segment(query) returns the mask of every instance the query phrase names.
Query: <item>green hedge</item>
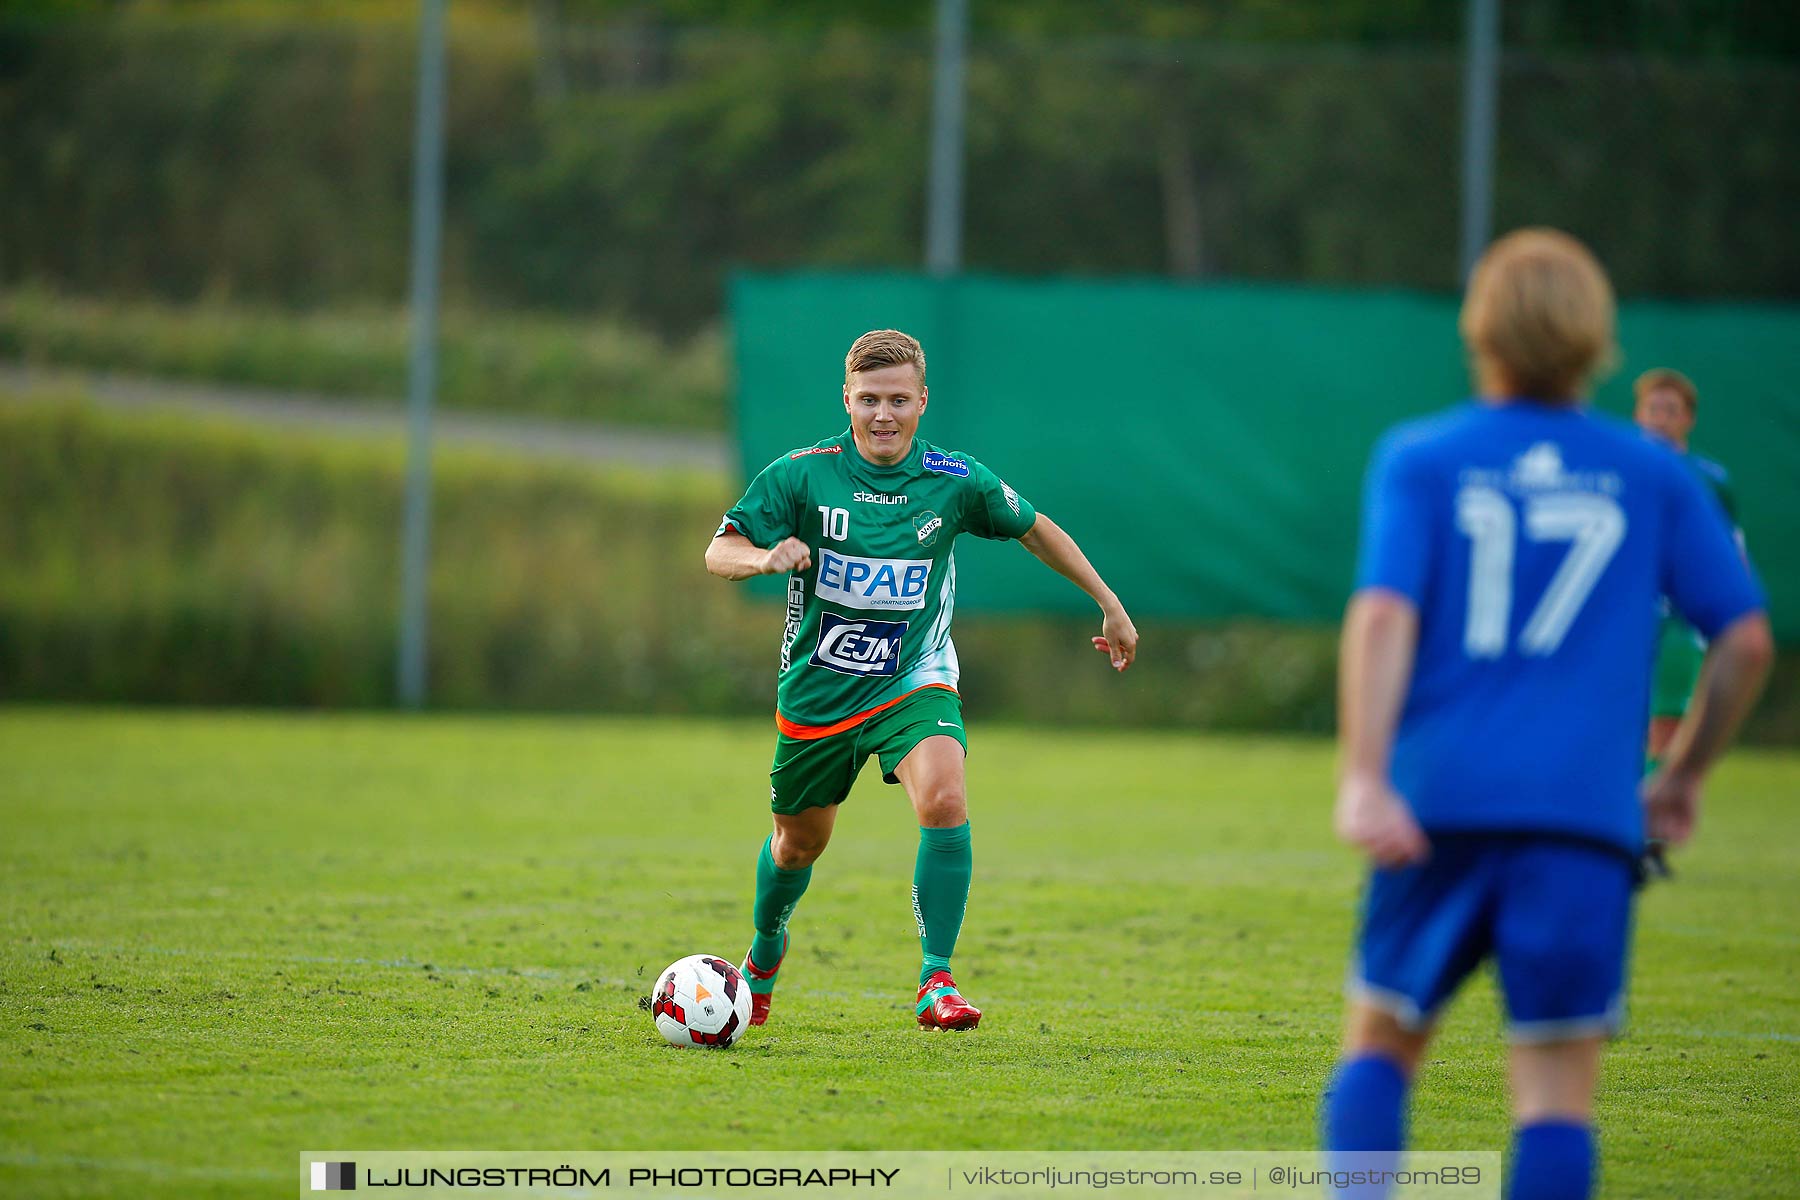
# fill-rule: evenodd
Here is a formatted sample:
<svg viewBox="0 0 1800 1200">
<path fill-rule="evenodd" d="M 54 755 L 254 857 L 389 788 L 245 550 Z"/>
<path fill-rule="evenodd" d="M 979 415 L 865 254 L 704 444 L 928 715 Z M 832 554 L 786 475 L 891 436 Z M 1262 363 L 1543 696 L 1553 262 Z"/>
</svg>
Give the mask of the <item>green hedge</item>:
<svg viewBox="0 0 1800 1200">
<path fill-rule="evenodd" d="M 259 433 L 198 421 L 106 415 L 71 404 L 0 404 L 0 562 L 0 689 L 10 696 L 46 699 L 378 706 L 392 697 L 402 461 L 401 447 Z M 723 712 L 766 694 L 774 640 L 764 621 L 725 586 L 706 586 L 699 558 L 724 502 L 722 483 L 708 476 L 606 474 L 447 451 L 437 460 L 430 657 L 434 699 L 441 705 Z"/>
<path fill-rule="evenodd" d="M 184 306 L 163 303 L 83 300 L 29 287 L 0 292 L 0 358 L 217 382 L 302 390 L 360 400 L 398 399 L 406 393 L 410 330 L 404 311 L 375 309 L 297 314 L 213 302 Z M 721 430 L 727 426 L 724 341 L 715 327 L 677 343 L 616 321 L 450 311 L 441 319 L 438 398 L 449 407 L 650 427 Z"/>
<path fill-rule="evenodd" d="M 0 601 L 0 695 L 15 699 L 323 706 L 385 705 L 392 700 L 401 447 L 263 432 L 192 419 L 97 412 L 78 402 L 0 400 Z M 781 610 L 703 572 L 701 554 L 732 488 L 716 476 L 602 474 L 466 453 L 443 453 L 437 462 L 430 654 L 433 702 L 436 706 L 762 714 L 770 711 Z M 1117 680 L 1086 644 L 1086 622 L 959 622 L 971 710 L 988 715 L 1103 722 L 1324 728 L 1330 720 L 1330 634 L 1312 630 L 1151 630 L 1143 667 Z"/>
<path fill-rule="evenodd" d="M 401 446 L 255 431 L 217 422 L 99 412 L 78 401 L 0 399 L 0 699 L 80 702 L 372 706 L 391 704 L 402 466 Z M 700 558 L 732 486 L 713 475 L 598 473 L 481 454 L 444 452 L 437 461 L 429 659 L 435 707 L 766 715 L 771 709 L 781 610 L 705 573 Z M 976 718 L 1237 729 L 1330 730 L 1333 715 L 1334 631 L 1247 623 L 1223 627 L 1147 625 L 1139 665 L 1119 678 L 1087 644 L 1091 620 L 958 620 L 967 707 Z M 1788 661 L 1755 729 L 1763 740 L 1793 740 L 1800 727 L 1800 673 Z"/>
</svg>

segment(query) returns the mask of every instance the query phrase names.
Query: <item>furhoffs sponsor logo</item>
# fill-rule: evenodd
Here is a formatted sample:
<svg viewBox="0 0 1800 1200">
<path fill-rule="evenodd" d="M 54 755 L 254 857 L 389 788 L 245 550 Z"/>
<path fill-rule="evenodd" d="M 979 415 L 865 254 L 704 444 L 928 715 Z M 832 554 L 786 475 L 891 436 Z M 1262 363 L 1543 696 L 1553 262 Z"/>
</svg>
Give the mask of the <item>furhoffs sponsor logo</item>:
<svg viewBox="0 0 1800 1200">
<path fill-rule="evenodd" d="M 311 1175 L 311 1191 L 356 1190 L 356 1164 L 352 1162 L 314 1162 L 310 1165 Z"/>
<path fill-rule="evenodd" d="M 926 470 L 966 478 L 970 473 L 969 465 L 961 460 L 933 451 L 925 451 L 922 464 Z"/>
</svg>

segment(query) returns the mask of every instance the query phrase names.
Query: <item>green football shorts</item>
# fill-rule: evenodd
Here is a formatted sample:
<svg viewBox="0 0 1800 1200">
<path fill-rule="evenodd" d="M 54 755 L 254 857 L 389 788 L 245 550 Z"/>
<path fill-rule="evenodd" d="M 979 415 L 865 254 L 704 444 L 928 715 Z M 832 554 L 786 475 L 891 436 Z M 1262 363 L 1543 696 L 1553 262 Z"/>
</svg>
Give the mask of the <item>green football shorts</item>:
<svg viewBox="0 0 1800 1200">
<path fill-rule="evenodd" d="M 1677 617 L 1664 618 L 1660 634 L 1654 671 L 1651 717 L 1680 717 L 1684 715 L 1698 678 L 1705 653 L 1705 646 L 1697 631 Z"/>
<path fill-rule="evenodd" d="M 803 740 L 779 733 L 771 774 L 771 810 L 789 816 L 807 808 L 832 806 L 844 801 L 867 758 L 877 756 L 885 783 L 898 783 L 895 771 L 907 754 L 925 738 L 941 735 L 954 737 L 968 753 L 959 694 L 942 687 L 925 687 L 909 695 L 891 707 L 878 711 L 855 727 L 830 736 Z"/>
</svg>

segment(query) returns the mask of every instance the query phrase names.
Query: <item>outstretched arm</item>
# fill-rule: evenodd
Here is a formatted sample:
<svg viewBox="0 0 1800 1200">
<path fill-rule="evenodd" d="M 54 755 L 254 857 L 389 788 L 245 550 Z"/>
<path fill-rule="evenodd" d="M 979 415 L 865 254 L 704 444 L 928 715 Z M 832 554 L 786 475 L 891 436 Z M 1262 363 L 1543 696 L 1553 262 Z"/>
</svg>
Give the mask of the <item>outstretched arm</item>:
<svg viewBox="0 0 1800 1200">
<path fill-rule="evenodd" d="M 1068 578 L 1096 601 L 1103 615 L 1102 636 L 1093 639 L 1095 648 L 1109 655 L 1115 670 L 1125 671 L 1135 659 L 1138 640 L 1136 629 L 1115 593 L 1108 587 L 1072 538 L 1049 518 L 1039 512 L 1033 525 L 1019 540 L 1029 551 L 1054 570 Z"/>
<path fill-rule="evenodd" d="M 729 580 L 737 581 L 764 574 L 782 574 L 797 570 L 804 571 L 811 566 L 810 548 L 798 537 L 788 537 L 771 549 L 763 550 L 735 530 L 728 530 L 713 538 L 706 551 L 706 567 L 710 573 Z"/>
<path fill-rule="evenodd" d="M 1378 866 L 1393 867 L 1423 859 L 1429 853 L 1427 839 L 1389 781 L 1390 757 L 1402 703 L 1410 681 L 1418 635 L 1418 612 L 1406 597 L 1380 587 L 1359 591 L 1350 601 L 1340 640 L 1339 689 L 1339 783 L 1334 825 L 1340 838 L 1364 851 Z"/>
</svg>

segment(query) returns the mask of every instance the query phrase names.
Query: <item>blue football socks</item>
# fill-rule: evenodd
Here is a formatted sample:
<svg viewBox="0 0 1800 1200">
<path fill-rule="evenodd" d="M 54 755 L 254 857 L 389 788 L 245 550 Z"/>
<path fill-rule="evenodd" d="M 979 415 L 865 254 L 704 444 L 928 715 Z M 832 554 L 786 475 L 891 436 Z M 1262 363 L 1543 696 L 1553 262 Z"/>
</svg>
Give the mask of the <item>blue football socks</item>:
<svg viewBox="0 0 1800 1200">
<path fill-rule="evenodd" d="M 1328 1170 L 1397 1169 L 1406 1138 L 1406 1111 L 1409 1083 L 1398 1063 L 1383 1055 L 1366 1054 L 1341 1061 L 1320 1104 L 1321 1135 Z M 1391 1189 L 1384 1185 L 1365 1185 L 1326 1191 L 1335 1197 L 1375 1200 L 1388 1196 Z"/>
<path fill-rule="evenodd" d="M 1508 1200 L 1585 1200 L 1592 1194 L 1595 1163 L 1595 1140 L 1591 1126 L 1585 1123 L 1563 1120 L 1551 1120 L 1521 1126 L 1515 1132 L 1507 1191 Z"/>
</svg>

